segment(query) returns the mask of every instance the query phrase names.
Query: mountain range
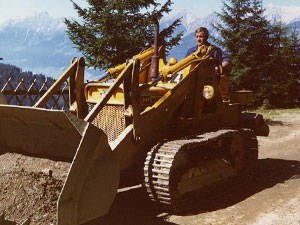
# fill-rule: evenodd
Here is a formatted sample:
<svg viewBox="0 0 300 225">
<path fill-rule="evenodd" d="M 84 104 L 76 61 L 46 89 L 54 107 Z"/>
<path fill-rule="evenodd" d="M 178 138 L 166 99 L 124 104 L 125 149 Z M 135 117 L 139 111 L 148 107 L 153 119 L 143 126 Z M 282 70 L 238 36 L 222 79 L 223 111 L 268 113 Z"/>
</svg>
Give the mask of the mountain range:
<svg viewBox="0 0 300 225">
<path fill-rule="evenodd" d="M 15 20 L 7 22 L 0 27 L 0 55 L 4 58 L 3 62 L 15 65 L 19 67 L 24 71 L 29 70 L 35 73 L 40 73 L 51 76 L 56 77 L 66 68 L 67 68 L 74 56 L 78 55 L 66 34 L 65 30 L 65 26 L 62 19 L 54 19 L 47 13 L 41 13 L 22 20 Z"/>
<path fill-rule="evenodd" d="M 69 39 L 66 33 L 66 27 L 63 21 L 63 18 L 59 19 L 53 18 L 46 12 L 42 13 L 36 14 L 34 16 L 22 19 L 8 21 L 0 26 L 0 57 L 4 58 L 3 63 L 19 66 L 24 72 L 29 70 L 35 73 L 39 73 L 56 78 L 69 66 L 73 57 L 82 56 L 76 50 L 73 44 Z M 184 32 L 184 35 L 179 46 L 174 47 L 170 52 L 170 56 L 181 59 L 185 56 L 186 50 L 195 44 L 194 35 L 194 30 L 200 26 L 206 26 L 212 33 L 212 35 L 217 36 L 211 25 L 217 21 L 217 16 L 213 13 L 203 18 L 193 14 L 186 10 L 180 11 L 176 10 L 161 20 L 161 28 L 165 27 L 177 18 L 182 17 L 182 24 L 177 28 L 176 32 Z M 90 69 L 86 71 L 86 79 L 94 79 L 102 75 L 104 71 L 95 71 Z M 300 31 L 300 18 L 297 18 L 287 25 L 293 27 Z"/>
</svg>

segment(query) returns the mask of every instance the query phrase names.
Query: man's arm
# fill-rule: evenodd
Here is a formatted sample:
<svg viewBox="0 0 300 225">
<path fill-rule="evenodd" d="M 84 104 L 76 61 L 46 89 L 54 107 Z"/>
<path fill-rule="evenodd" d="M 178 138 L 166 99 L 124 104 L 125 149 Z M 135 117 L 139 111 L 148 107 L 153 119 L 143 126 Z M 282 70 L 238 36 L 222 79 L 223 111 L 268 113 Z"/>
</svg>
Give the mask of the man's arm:
<svg viewBox="0 0 300 225">
<path fill-rule="evenodd" d="M 195 47 L 193 47 L 189 49 L 188 50 L 185 56 L 185 58 L 192 54 L 193 53 L 197 50 L 197 46 Z"/>
<path fill-rule="evenodd" d="M 221 65 L 222 65 L 223 74 L 228 75 L 230 74 L 232 67 L 232 62 L 228 55 L 226 53 L 222 52 L 222 61 Z"/>
<path fill-rule="evenodd" d="M 222 73 L 220 77 L 220 86 L 221 96 L 223 101 L 230 101 L 230 87 L 229 89 L 230 84 L 230 80 L 229 78 L 232 67 L 232 63 L 230 58 L 225 54 L 222 51 Z"/>
</svg>

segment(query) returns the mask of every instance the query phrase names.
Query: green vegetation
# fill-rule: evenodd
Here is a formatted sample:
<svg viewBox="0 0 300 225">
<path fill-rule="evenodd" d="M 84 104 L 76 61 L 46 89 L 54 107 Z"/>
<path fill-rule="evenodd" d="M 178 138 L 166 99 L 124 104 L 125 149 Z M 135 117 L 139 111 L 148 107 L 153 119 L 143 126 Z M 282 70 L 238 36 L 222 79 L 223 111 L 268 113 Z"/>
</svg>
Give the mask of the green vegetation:
<svg viewBox="0 0 300 225">
<path fill-rule="evenodd" d="M 78 21 L 67 19 L 65 21 L 69 37 L 79 51 L 85 56 L 88 66 L 105 69 L 124 62 L 142 50 L 150 46 L 153 42 L 153 20 L 161 18 L 165 13 L 170 12 L 171 0 L 167 0 L 165 4 L 161 5 L 154 0 L 134 0 L 130 1 L 108 0 L 97 1 L 93 0 L 88 0 L 89 6 L 86 8 L 82 8 L 72 1 L 80 19 Z M 168 51 L 173 46 L 177 45 L 183 34 L 179 34 L 174 37 L 172 35 L 175 29 L 180 24 L 180 19 L 176 19 L 171 25 L 160 32 L 160 44 L 164 45 Z"/>
<path fill-rule="evenodd" d="M 216 41 L 226 49 L 233 62 L 232 79 L 233 83 L 232 85 L 234 89 L 246 89 L 253 90 L 256 96 L 255 105 L 265 108 L 278 107 L 295 107 L 300 101 L 300 40 L 298 34 L 293 30 L 290 34 L 280 21 L 276 20 L 272 21 L 268 21 L 264 15 L 264 10 L 261 0 L 223 0 L 223 9 L 218 15 L 222 22 L 216 25 L 216 29 L 220 32 L 222 39 Z"/>
<path fill-rule="evenodd" d="M 278 118 L 278 116 L 285 114 L 300 114 L 300 108 L 294 108 L 290 109 L 273 109 L 265 110 L 259 109 L 254 112 L 256 112 L 264 115 L 264 119 L 269 120 L 273 120 L 277 118 Z"/>
</svg>

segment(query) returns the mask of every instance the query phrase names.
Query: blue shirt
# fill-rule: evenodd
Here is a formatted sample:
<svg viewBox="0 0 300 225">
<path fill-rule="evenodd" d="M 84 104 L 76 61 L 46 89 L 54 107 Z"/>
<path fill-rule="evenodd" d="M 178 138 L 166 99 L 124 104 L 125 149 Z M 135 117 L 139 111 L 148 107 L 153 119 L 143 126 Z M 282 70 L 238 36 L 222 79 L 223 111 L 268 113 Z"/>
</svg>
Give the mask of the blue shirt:
<svg viewBox="0 0 300 225">
<path fill-rule="evenodd" d="M 223 53 L 221 49 L 213 45 L 212 46 L 209 42 L 209 45 L 213 47 L 213 48 L 209 55 L 212 57 L 217 59 L 220 65 L 223 63 L 221 62 L 228 61 L 226 62 L 231 62 L 230 58 L 226 55 Z M 188 50 L 185 57 L 189 56 L 190 55 L 198 50 L 198 46 L 197 45 L 193 47 Z"/>
</svg>

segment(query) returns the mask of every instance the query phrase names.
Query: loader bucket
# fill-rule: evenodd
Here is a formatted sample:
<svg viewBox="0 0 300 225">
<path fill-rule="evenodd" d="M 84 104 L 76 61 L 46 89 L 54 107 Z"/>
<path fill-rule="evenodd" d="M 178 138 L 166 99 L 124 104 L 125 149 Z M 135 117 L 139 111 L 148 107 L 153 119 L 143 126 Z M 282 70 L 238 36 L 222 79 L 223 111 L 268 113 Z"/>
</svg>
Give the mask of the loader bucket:
<svg viewBox="0 0 300 225">
<path fill-rule="evenodd" d="M 76 224 L 81 224 L 90 220 L 101 216 L 107 213 L 116 195 L 119 181 L 119 169 L 117 161 L 114 158 L 105 133 L 91 124 L 80 119 L 69 113 L 63 111 L 14 106 L 0 105 L 0 154 L 8 152 L 15 152 L 32 156 L 47 158 L 54 160 L 62 160 L 72 162 L 67 178 L 65 182 L 58 201 L 58 209 L 57 220 L 59 225 Z"/>
</svg>

